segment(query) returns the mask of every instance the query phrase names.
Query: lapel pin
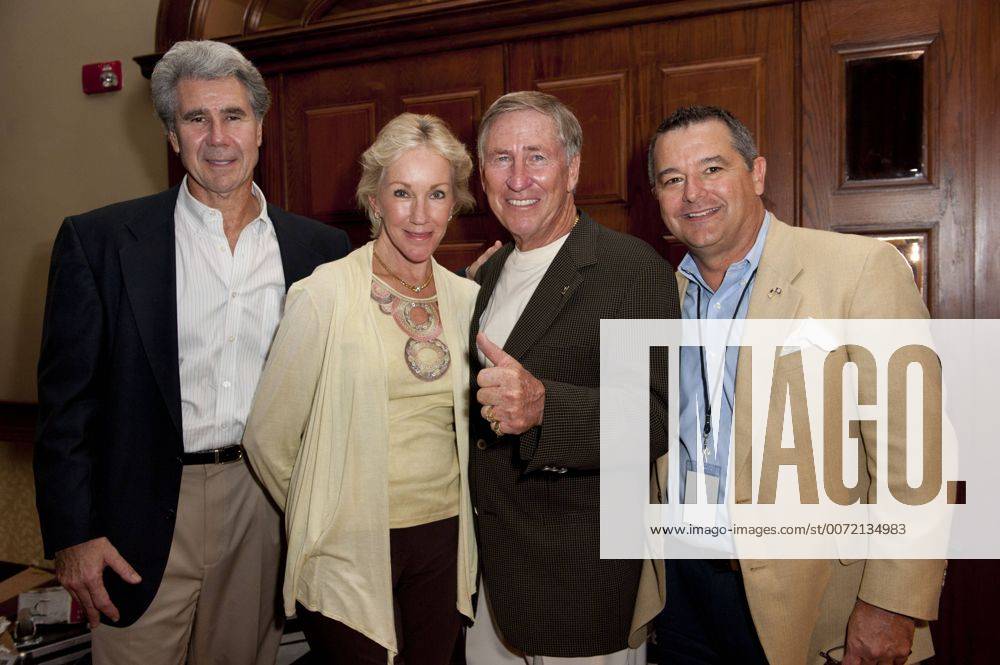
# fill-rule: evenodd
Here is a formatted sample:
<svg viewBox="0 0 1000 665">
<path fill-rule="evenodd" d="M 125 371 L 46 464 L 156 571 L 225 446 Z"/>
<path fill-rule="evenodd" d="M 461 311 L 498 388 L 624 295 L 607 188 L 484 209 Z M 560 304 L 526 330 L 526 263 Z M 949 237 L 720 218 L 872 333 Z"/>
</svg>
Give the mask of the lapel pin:
<svg viewBox="0 0 1000 665">
<path fill-rule="evenodd" d="M 567 285 L 563 287 L 562 290 L 561 294 L 564 296 L 568 291 L 570 287 L 571 286 Z"/>
<path fill-rule="evenodd" d="M 773 287 L 768 293 L 768 298 L 772 298 L 776 295 L 781 295 L 782 291 L 783 290 L 779 287 Z"/>
</svg>

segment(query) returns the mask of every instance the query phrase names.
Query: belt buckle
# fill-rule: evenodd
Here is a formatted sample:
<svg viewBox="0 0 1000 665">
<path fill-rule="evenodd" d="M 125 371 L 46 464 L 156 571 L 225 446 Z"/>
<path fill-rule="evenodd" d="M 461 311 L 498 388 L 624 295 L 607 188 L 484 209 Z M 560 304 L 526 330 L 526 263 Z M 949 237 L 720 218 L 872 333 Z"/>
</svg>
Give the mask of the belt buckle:
<svg viewBox="0 0 1000 665">
<path fill-rule="evenodd" d="M 219 464 L 220 460 L 220 450 L 222 449 L 217 448 L 212 451 L 214 455 L 214 464 Z"/>
</svg>

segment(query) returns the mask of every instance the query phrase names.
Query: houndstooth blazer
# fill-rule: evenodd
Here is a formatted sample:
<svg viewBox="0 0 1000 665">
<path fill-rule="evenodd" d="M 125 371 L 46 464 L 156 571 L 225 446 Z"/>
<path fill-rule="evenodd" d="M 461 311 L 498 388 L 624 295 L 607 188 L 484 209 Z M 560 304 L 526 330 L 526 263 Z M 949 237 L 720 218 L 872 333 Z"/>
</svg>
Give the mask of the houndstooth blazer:
<svg viewBox="0 0 1000 665">
<path fill-rule="evenodd" d="M 611 653 L 626 648 L 643 561 L 599 559 L 599 411 L 600 319 L 679 318 L 678 296 L 672 267 L 642 240 L 604 228 L 583 212 L 579 221 L 552 262 L 510 334 L 504 349 L 545 385 L 544 423 L 519 436 L 495 437 L 474 403 L 470 415 L 470 482 L 480 548 L 481 572 L 489 593 L 492 614 L 506 641 L 529 654 L 570 657 Z M 473 398 L 478 390 L 476 375 L 481 368 L 475 342 L 480 317 L 491 298 L 504 265 L 514 246 L 508 243 L 482 267 L 477 277 L 481 283 L 470 332 L 471 387 Z M 651 359 L 650 427 L 652 459 L 666 452 L 666 354 Z"/>
</svg>

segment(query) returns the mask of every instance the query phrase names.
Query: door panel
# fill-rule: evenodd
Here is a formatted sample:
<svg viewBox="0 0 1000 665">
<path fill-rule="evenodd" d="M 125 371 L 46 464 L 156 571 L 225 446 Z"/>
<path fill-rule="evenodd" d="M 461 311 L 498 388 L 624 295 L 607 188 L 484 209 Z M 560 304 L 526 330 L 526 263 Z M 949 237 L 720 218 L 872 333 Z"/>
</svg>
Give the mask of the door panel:
<svg viewBox="0 0 1000 665">
<path fill-rule="evenodd" d="M 764 198 L 767 208 L 784 221 L 796 224 L 796 135 L 794 85 L 794 13 L 791 4 L 697 17 L 634 27 L 639 68 L 640 100 L 639 130 L 642 137 L 642 174 L 633 181 L 637 205 L 633 213 L 634 233 L 652 243 L 676 264 L 684 253 L 684 248 L 665 231 L 654 200 L 650 194 L 646 167 L 645 144 L 658 125 L 678 107 L 688 105 L 716 105 L 730 110 L 753 131 L 760 152 L 767 160 L 767 174 Z"/>
<path fill-rule="evenodd" d="M 631 65 L 630 28 L 620 28 L 562 37 L 532 40 L 512 44 L 509 50 L 508 89 L 512 91 L 536 89 L 556 96 L 574 112 L 581 124 L 584 138 L 581 156 L 581 174 L 576 193 L 576 202 L 602 224 L 623 232 L 630 231 L 629 208 L 630 182 L 633 177 L 634 137 L 634 69 Z"/>
<path fill-rule="evenodd" d="M 888 239 L 904 236 L 915 238 L 916 249 L 905 254 L 926 286 L 923 295 L 935 317 L 968 317 L 974 312 L 974 281 L 973 116 L 968 107 L 972 92 L 971 39 L 961 37 L 972 34 L 970 3 L 939 0 L 890 0 L 878 3 L 861 0 L 818 0 L 802 4 L 803 224 L 812 227 L 865 234 Z"/>
</svg>

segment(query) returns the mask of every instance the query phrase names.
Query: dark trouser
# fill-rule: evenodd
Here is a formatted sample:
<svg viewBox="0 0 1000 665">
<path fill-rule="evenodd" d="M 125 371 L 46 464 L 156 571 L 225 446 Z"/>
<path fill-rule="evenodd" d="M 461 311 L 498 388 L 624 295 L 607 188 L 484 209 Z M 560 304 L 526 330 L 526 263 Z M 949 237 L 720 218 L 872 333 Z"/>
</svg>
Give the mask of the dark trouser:
<svg viewBox="0 0 1000 665">
<path fill-rule="evenodd" d="M 768 664 L 758 638 L 746 600 L 741 572 L 732 569 L 729 561 L 713 560 L 666 560 L 666 606 L 655 622 L 661 665 L 706 665 L 739 663 L 743 665 Z"/>
<path fill-rule="evenodd" d="M 391 565 L 396 621 L 396 632 L 402 658 L 406 665 L 445 665 L 450 662 L 461 627 L 461 616 L 456 608 L 457 582 L 458 517 L 407 528 L 390 530 Z M 339 622 L 307 609 L 297 602 L 296 611 L 312 652 L 320 657 L 320 662 L 336 665 L 386 665 L 387 650 L 368 638 Z"/>
</svg>

